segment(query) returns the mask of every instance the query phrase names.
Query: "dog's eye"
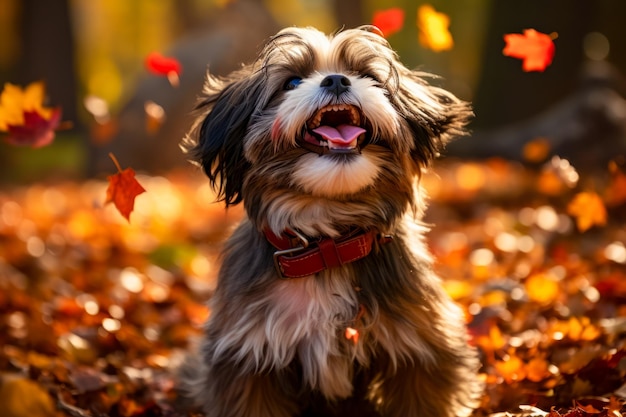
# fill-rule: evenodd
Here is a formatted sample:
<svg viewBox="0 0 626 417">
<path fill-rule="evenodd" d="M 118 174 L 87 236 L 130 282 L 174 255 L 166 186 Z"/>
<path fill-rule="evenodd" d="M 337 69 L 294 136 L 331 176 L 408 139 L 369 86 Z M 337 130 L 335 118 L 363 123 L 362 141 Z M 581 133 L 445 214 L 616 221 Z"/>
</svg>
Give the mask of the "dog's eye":
<svg viewBox="0 0 626 417">
<path fill-rule="evenodd" d="M 302 81 L 303 80 L 299 77 L 291 77 L 284 85 L 284 90 L 294 90 Z"/>
</svg>

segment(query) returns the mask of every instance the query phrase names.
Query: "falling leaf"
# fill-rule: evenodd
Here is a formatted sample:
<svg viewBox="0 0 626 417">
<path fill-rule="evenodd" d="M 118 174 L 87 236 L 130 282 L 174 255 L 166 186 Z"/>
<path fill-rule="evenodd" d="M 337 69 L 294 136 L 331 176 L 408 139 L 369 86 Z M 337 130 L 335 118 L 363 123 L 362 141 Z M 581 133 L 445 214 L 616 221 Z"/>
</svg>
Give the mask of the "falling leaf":
<svg viewBox="0 0 626 417">
<path fill-rule="evenodd" d="M 113 202 L 120 213 L 128 220 L 134 208 L 134 202 L 136 197 L 146 191 L 135 178 L 135 171 L 131 168 L 127 168 L 123 171 L 114 157 L 111 153 L 110 155 L 118 169 L 118 173 L 108 177 L 109 185 L 107 189 L 106 203 Z"/>
<path fill-rule="evenodd" d="M 146 131 L 150 134 L 155 134 L 159 130 L 163 123 L 165 119 L 165 112 L 162 106 L 152 101 L 149 100 L 144 103 L 144 108 L 146 116 Z"/>
<path fill-rule="evenodd" d="M 386 10 L 376 11 L 373 16 L 372 24 L 380 29 L 385 37 L 387 37 L 401 30 L 404 24 L 404 16 L 405 18 L 404 10 L 400 8 L 392 8 Z"/>
<path fill-rule="evenodd" d="M 555 47 L 553 39 L 556 35 L 548 35 L 537 31 L 533 29 L 526 29 L 523 34 L 507 34 L 503 36 L 506 43 L 503 53 L 504 55 L 523 60 L 522 69 L 527 72 L 534 71 L 544 71 L 552 62 L 555 51 Z"/>
<path fill-rule="evenodd" d="M 54 131 L 59 127 L 61 115 L 61 108 L 48 108 L 43 106 L 45 95 L 45 87 L 42 81 L 29 84 L 24 90 L 18 86 L 9 83 L 5 84 L 4 88 L 0 96 L 0 131 L 9 133 L 5 140 L 12 145 L 30 146 L 36 148 L 48 145 L 54 140 L 55 135 Z"/>
<path fill-rule="evenodd" d="M 438 52 L 451 49 L 454 45 L 453 39 L 448 28 L 450 23 L 450 19 L 446 14 L 438 12 L 430 5 L 423 5 L 418 8 L 417 14 L 418 38 L 421 45 L 434 51 Z"/>
<path fill-rule="evenodd" d="M 174 58 L 164 56 L 156 52 L 152 52 L 146 57 L 145 64 L 148 70 L 157 75 L 161 75 L 167 77 L 171 85 L 178 86 L 179 82 L 179 77 L 182 70 L 182 67 L 179 61 Z"/>
<path fill-rule="evenodd" d="M 594 192 L 582 192 L 577 194 L 567 207 L 568 213 L 575 218 L 578 229 L 582 232 L 586 231 L 595 225 L 602 226 L 606 224 L 607 218 L 607 212 L 604 204 L 601 198 Z"/>
</svg>

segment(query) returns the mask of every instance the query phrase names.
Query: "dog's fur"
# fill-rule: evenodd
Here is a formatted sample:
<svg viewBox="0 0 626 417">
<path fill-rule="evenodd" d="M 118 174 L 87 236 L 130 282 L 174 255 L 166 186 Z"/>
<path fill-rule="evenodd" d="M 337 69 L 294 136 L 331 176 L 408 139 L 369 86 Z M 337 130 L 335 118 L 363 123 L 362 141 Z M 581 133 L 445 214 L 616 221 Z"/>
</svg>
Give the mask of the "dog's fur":
<svg viewBox="0 0 626 417">
<path fill-rule="evenodd" d="M 209 417 L 290 417 L 318 412 L 325 416 L 346 408 L 345 404 L 368 404 L 380 415 L 392 417 L 440 417 L 467 416 L 477 404 L 482 389 L 477 377 L 479 362 L 475 350 L 469 346 L 462 312 L 443 291 L 422 237 L 427 229 L 420 223 L 425 201 L 418 184 L 420 173 L 438 153 L 441 146 L 453 136 L 461 133 L 471 113 L 470 106 L 443 89 L 427 84 L 426 75 L 406 69 L 376 28 L 367 26 L 326 36 L 315 29 L 287 28 L 273 37 L 261 52 L 257 61 L 222 80 L 208 75 L 196 123 L 186 139 L 188 151 L 201 165 L 226 206 L 243 202 L 247 216 L 226 243 L 217 288 L 210 301 L 211 315 L 197 356 L 183 365 L 181 387 Z M 354 228 L 394 235 L 391 243 L 377 244 L 368 257 L 303 278 L 280 279 L 273 263 L 274 247 L 264 238 L 264 228 L 279 234 L 285 230 L 296 230 L 313 240 L 320 237 L 335 238 Z M 324 153 L 330 145 L 322 142 L 319 155 L 303 145 L 317 110 L 330 104 L 351 104 L 358 112 L 357 122 L 365 129 L 356 148 Z M 345 336 L 347 326 L 359 330 L 357 343 Z"/>
</svg>

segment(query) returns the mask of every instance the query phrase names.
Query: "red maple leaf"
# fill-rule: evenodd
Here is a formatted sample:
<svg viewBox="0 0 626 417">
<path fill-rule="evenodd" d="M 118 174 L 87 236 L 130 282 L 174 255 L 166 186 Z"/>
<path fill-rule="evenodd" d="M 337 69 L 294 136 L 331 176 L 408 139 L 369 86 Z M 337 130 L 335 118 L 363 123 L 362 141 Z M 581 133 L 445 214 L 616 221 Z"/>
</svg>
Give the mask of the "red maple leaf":
<svg viewBox="0 0 626 417">
<path fill-rule="evenodd" d="M 503 51 L 504 55 L 523 60 L 523 70 L 527 72 L 534 71 L 544 71 L 546 67 L 551 64 L 555 51 L 555 46 L 553 40 L 555 35 L 548 35 L 537 31 L 533 29 L 526 29 L 523 34 L 505 34 L 504 38 L 506 45 Z"/>
<path fill-rule="evenodd" d="M 110 155 L 118 169 L 118 173 L 108 177 L 109 185 L 107 189 L 106 203 L 113 202 L 118 211 L 129 221 L 130 215 L 134 208 L 134 202 L 136 197 L 140 194 L 146 191 L 139 183 L 136 179 L 134 170 L 130 168 L 122 170 L 114 156 L 111 153 Z"/>
<path fill-rule="evenodd" d="M 391 8 L 391 9 L 376 11 L 373 16 L 372 24 L 380 29 L 383 33 L 385 37 L 387 37 L 401 30 L 403 26 L 404 22 L 404 10 L 400 8 Z"/>
<path fill-rule="evenodd" d="M 151 72 L 157 75 L 161 75 L 166 76 L 172 85 L 178 85 L 179 77 L 182 70 L 182 67 L 179 61 L 174 58 L 164 56 L 156 52 L 152 52 L 146 57 L 145 62 L 146 68 Z"/>
</svg>

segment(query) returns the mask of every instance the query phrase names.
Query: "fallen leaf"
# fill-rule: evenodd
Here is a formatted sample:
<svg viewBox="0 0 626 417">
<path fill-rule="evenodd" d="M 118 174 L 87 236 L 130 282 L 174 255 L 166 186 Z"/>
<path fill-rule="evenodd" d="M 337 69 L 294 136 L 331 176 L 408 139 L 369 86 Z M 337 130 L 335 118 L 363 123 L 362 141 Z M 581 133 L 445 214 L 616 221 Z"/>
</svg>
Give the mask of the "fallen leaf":
<svg viewBox="0 0 626 417">
<path fill-rule="evenodd" d="M 9 133 L 5 140 L 12 145 L 27 146 L 37 148 L 49 145 L 54 139 L 55 135 L 54 131 L 59 127 L 61 115 L 61 108 L 48 108 L 43 106 L 45 95 L 45 85 L 41 82 L 35 82 L 30 84 L 24 89 L 10 83 L 6 83 L 0 97 L 0 131 Z"/>
<path fill-rule="evenodd" d="M 489 326 L 490 326 L 487 334 L 478 335 L 474 337 L 475 343 L 479 346 L 485 351 L 491 354 L 496 351 L 503 348 L 506 344 L 506 341 L 503 336 L 498 326 L 490 322 Z"/>
<path fill-rule="evenodd" d="M 134 170 L 131 168 L 126 168 L 125 170 L 121 170 L 121 168 L 112 155 L 111 155 L 118 168 L 118 173 L 108 177 L 109 185 L 107 189 L 106 203 L 113 202 L 120 213 L 128 220 L 134 208 L 134 202 L 136 197 L 145 191 L 145 190 L 136 179 Z"/>
<path fill-rule="evenodd" d="M 404 16 L 405 18 L 404 10 L 400 8 L 391 8 L 391 9 L 376 11 L 373 16 L 372 24 L 380 29 L 385 37 L 387 37 L 401 30 L 404 24 Z"/>
<path fill-rule="evenodd" d="M 537 31 L 533 29 L 526 29 L 523 34 L 505 34 L 504 39 L 506 43 L 503 53 L 504 55 L 523 60 L 522 69 L 527 72 L 534 71 L 544 71 L 552 62 L 555 51 L 555 47 L 552 36 Z"/>
<path fill-rule="evenodd" d="M 576 223 L 579 231 L 583 232 L 589 230 L 593 225 L 601 226 L 605 225 L 607 221 L 607 212 L 604 204 L 600 196 L 593 192 L 582 192 L 577 194 L 567 207 L 567 212 L 576 219 Z"/>
<path fill-rule="evenodd" d="M 418 8 L 417 15 L 418 39 L 421 45 L 434 51 L 438 52 L 451 49 L 454 45 L 453 39 L 448 28 L 450 23 L 450 19 L 446 14 L 438 12 L 430 5 L 423 5 Z"/>
<path fill-rule="evenodd" d="M 54 406 L 52 399 L 49 395 L 38 383 L 20 376 L 7 375 L 3 375 L 0 387 L 0 414 L 4 417 L 55 417 Z"/>
<path fill-rule="evenodd" d="M 494 364 L 495 368 L 500 375 L 508 382 L 524 380 L 526 374 L 523 361 L 518 357 L 514 355 L 511 356 L 509 355 L 502 360 L 497 362 Z"/>
<path fill-rule="evenodd" d="M 529 299 L 543 305 L 549 304 L 555 301 L 559 295 L 559 285 L 555 278 L 548 274 L 540 273 L 530 276 L 525 283 L 525 288 L 528 295 Z"/>
<path fill-rule="evenodd" d="M 531 358 L 526 367 L 527 369 L 527 379 L 534 382 L 539 382 L 552 375 L 549 369 L 550 364 L 546 360 L 546 359 L 541 357 Z"/>
<path fill-rule="evenodd" d="M 454 280 L 447 280 L 443 282 L 444 289 L 450 297 L 457 301 L 471 295 L 474 289 L 471 283 L 466 281 Z"/>
</svg>

